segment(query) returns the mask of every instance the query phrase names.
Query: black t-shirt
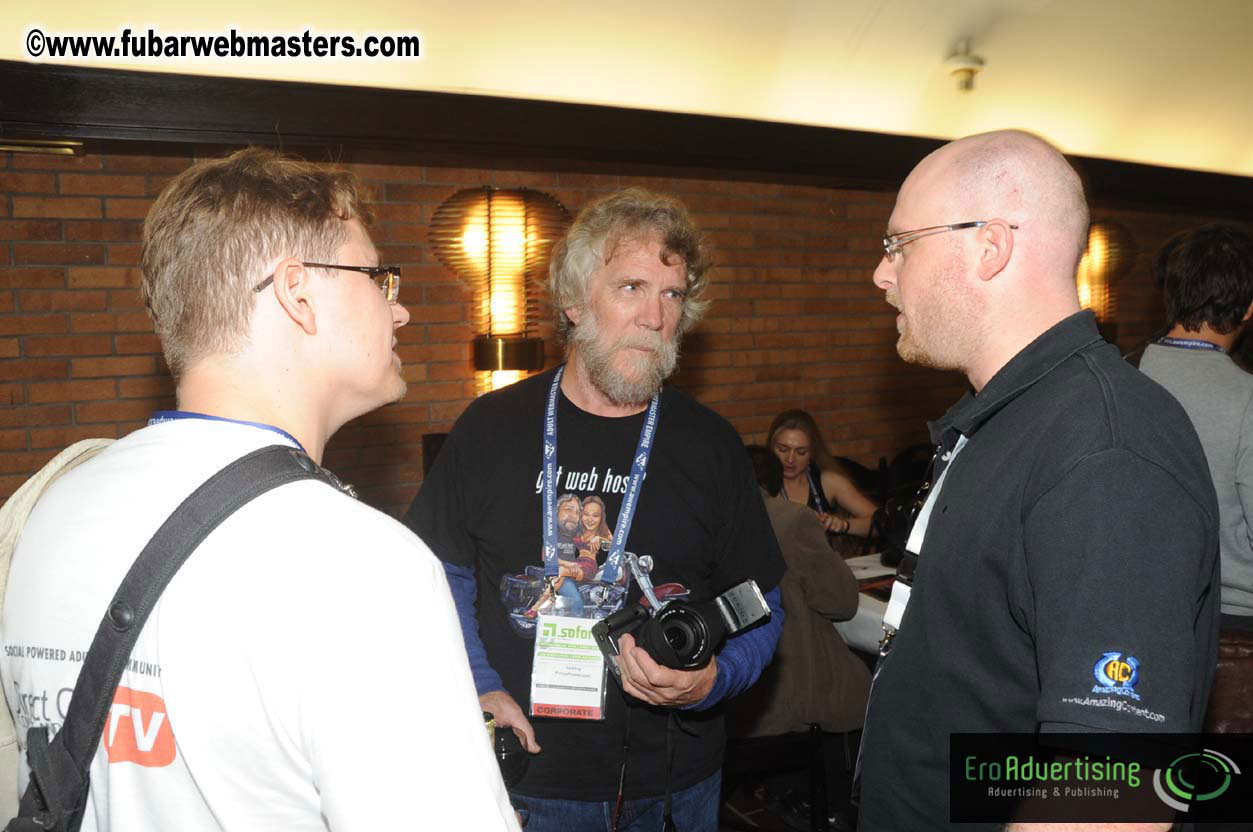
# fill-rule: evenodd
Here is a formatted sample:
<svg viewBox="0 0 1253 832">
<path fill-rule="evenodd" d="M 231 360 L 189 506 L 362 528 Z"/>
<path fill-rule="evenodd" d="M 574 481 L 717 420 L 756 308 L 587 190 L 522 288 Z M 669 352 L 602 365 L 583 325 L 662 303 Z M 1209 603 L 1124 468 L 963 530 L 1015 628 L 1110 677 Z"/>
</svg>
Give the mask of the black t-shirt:
<svg viewBox="0 0 1253 832">
<path fill-rule="evenodd" d="M 922 543 L 911 597 L 890 652 L 876 673 L 862 744 L 862 829 L 871 832 L 949 828 L 949 741 L 954 732 L 1006 733 L 1187 732 L 1199 730 L 1215 661 L 1217 638 L 1217 507 L 1203 451 L 1184 411 L 1168 393 L 1121 360 L 1116 349 L 1099 338 L 1091 313 L 1078 313 L 1053 327 L 1009 362 L 977 396 L 968 395 L 931 428 L 934 440 L 952 449 L 958 434 L 969 437 L 944 476 Z M 1114 659 L 1139 670 L 1121 683 L 1100 672 Z"/>
<path fill-rule="evenodd" d="M 458 421 L 404 520 L 442 560 L 477 569 L 479 632 L 488 657 L 510 694 L 528 711 L 534 622 L 525 615 L 535 585 L 524 576 L 527 566 L 542 574 L 541 482 L 542 432 L 546 397 L 555 371 L 549 371 L 475 400 Z M 776 586 L 784 568 L 742 441 L 726 420 L 668 385 L 661 394 L 656 438 L 625 550 L 652 558 L 651 582 L 663 592 L 689 592 L 691 601 L 708 599 L 752 576 L 764 592 Z M 533 719 L 542 752 L 530 758 L 527 774 L 515 789 L 522 794 L 584 800 L 611 800 L 616 796 L 629 708 L 630 750 L 624 794 L 628 797 L 653 796 L 665 792 L 668 709 L 653 708 L 626 696 L 609 678 L 605 721 Z M 598 417 L 580 410 L 561 394 L 558 398 L 558 505 L 568 493 L 580 498 L 579 539 L 615 529 L 645 413 L 619 418 Z M 720 767 L 725 741 L 720 707 L 703 711 L 679 710 L 671 788 L 678 790 L 702 780 Z M 641 592 L 632 580 L 628 596 L 616 603 L 636 603 Z M 586 585 L 581 600 L 589 606 L 600 600 Z M 594 557 L 596 570 L 604 566 L 605 552 Z"/>
</svg>

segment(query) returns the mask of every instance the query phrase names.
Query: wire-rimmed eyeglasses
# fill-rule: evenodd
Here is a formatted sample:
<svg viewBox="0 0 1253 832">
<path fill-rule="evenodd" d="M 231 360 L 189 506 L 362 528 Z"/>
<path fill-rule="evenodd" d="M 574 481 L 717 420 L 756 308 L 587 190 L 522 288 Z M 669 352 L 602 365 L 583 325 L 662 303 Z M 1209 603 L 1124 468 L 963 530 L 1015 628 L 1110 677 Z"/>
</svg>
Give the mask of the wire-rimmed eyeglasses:
<svg viewBox="0 0 1253 832">
<path fill-rule="evenodd" d="M 317 263 L 311 262 L 301 262 L 304 267 L 344 270 L 368 274 L 382 292 L 389 303 L 396 303 L 398 298 L 401 277 L 399 267 L 387 266 L 379 266 L 375 267 Z M 253 288 L 253 292 L 261 292 L 274 281 L 273 274 Z"/>
<path fill-rule="evenodd" d="M 972 221 L 960 223 L 928 227 L 885 236 L 882 239 L 886 258 L 889 262 L 893 261 L 904 245 L 926 236 L 957 230 L 982 227 L 986 225 L 991 221 Z M 1017 225 L 1009 224 L 1009 228 L 1017 230 Z"/>
</svg>

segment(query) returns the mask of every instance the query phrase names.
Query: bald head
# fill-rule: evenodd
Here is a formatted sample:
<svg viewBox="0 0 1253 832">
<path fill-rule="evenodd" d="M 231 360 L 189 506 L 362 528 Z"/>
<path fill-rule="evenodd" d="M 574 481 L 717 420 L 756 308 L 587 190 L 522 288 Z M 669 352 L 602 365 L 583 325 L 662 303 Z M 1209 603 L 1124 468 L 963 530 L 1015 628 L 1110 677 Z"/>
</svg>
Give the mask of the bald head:
<svg viewBox="0 0 1253 832">
<path fill-rule="evenodd" d="M 898 309 L 898 351 L 908 361 L 966 372 L 976 390 L 1031 340 L 1079 309 L 1074 275 L 1086 243 L 1089 216 L 1080 178 L 1054 146 L 1023 131 L 999 131 L 965 138 L 945 145 L 925 158 L 902 184 L 888 227 L 889 236 L 925 231 L 906 238 L 879 263 L 874 282 L 886 291 L 886 300 Z"/>
<path fill-rule="evenodd" d="M 1058 150 L 1039 137 L 1023 131 L 1005 130 L 970 136 L 945 145 L 920 163 L 902 188 L 917 185 L 930 201 L 945 205 L 952 222 L 979 219 L 1003 218 L 1023 229 L 1014 242 L 1038 270 L 1054 270 L 1070 282 L 1086 244 L 1090 217 L 1080 178 Z"/>
</svg>

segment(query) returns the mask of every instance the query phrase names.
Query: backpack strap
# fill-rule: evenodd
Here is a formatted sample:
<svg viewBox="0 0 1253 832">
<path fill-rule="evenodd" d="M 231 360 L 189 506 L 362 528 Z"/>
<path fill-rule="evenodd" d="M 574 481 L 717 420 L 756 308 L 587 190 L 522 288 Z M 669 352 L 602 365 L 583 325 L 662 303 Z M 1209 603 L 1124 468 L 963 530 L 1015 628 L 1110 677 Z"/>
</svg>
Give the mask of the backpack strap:
<svg viewBox="0 0 1253 832">
<path fill-rule="evenodd" d="M 169 581 L 205 538 L 230 515 L 256 497 L 286 483 L 304 479 L 320 479 L 344 491 L 344 485 L 299 450 L 286 445 L 272 445 L 247 454 L 214 474 L 187 497 L 160 527 L 135 560 L 107 608 L 79 673 L 63 727 L 49 743 L 46 725 L 30 729 L 27 740 L 28 758 L 32 769 L 31 782 L 21 800 L 19 816 L 6 827 L 6 832 L 75 832 L 80 826 L 89 788 L 90 765 L 101 739 L 118 684 L 144 625 Z"/>
</svg>

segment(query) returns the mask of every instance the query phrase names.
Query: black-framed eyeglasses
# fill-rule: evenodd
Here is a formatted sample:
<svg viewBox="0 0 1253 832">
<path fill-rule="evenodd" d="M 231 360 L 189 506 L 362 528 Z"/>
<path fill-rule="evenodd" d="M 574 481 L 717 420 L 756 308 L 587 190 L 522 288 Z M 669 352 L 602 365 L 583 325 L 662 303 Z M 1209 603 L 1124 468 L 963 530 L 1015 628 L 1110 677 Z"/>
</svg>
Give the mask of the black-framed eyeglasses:
<svg viewBox="0 0 1253 832">
<path fill-rule="evenodd" d="M 389 303 L 396 303 L 398 298 L 401 277 L 399 267 L 387 266 L 380 266 L 374 267 L 316 263 L 312 262 L 301 262 L 304 267 L 344 270 L 368 274 L 382 292 Z M 274 275 L 270 275 L 252 290 L 258 293 L 262 291 L 274 281 Z"/>
<path fill-rule="evenodd" d="M 928 227 L 885 236 L 882 239 L 886 259 L 890 262 L 894 261 L 903 246 L 923 237 L 963 229 L 984 227 L 989 221 L 973 221 L 960 223 Z M 1010 224 L 1009 228 L 1017 230 L 1019 226 Z"/>
</svg>

